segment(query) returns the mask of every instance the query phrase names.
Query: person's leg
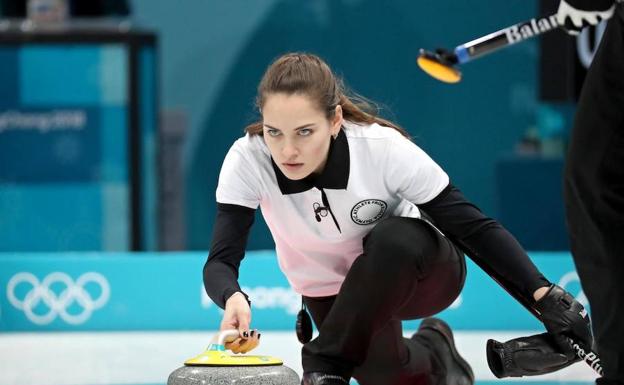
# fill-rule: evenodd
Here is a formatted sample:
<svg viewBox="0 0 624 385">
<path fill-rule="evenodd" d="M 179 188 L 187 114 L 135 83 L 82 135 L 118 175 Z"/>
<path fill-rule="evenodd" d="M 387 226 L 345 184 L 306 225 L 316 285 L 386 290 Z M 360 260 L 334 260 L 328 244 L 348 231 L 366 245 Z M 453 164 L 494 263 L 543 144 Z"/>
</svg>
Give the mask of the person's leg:
<svg viewBox="0 0 624 385">
<path fill-rule="evenodd" d="M 452 243 L 424 221 L 411 218 L 389 218 L 375 227 L 364 240 L 364 253 L 355 261 L 348 274 L 337 297 L 330 299 L 333 303 L 319 311 L 318 301 L 306 301 L 320 332 L 317 338 L 304 346 L 302 353 L 304 371 L 332 373 L 348 377 L 354 375 L 362 385 L 391 384 L 406 376 L 416 376 L 430 374 L 432 366 L 430 350 L 417 341 L 403 339 L 400 318 L 417 318 L 436 313 L 450 305 L 460 292 L 465 276 L 465 268 L 463 256 Z"/>
<path fill-rule="evenodd" d="M 353 375 L 361 385 L 424 384 L 446 383 L 442 379 L 449 380 L 456 385 L 468 384 L 472 377 L 470 368 L 460 363 L 463 359 L 453 356 L 455 348 L 444 341 L 440 331 L 447 326 L 439 320 L 429 318 L 422 321 L 420 330 L 410 338 L 403 338 L 401 322 L 397 319 L 418 319 L 434 315 L 450 306 L 460 293 L 464 283 L 466 271 L 464 255 L 456 250 L 450 241 L 438 233 L 436 239 L 444 252 L 431 265 L 428 274 L 417 282 L 417 286 L 407 303 L 398 310 L 393 319 L 377 334 L 371 342 L 366 359 L 362 365 L 357 367 Z"/>
<path fill-rule="evenodd" d="M 578 104 L 566 162 L 564 192 L 571 249 L 584 291 L 588 298 L 591 310 L 594 334 L 605 375 L 601 381 L 607 383 L 624 383 L 624 346 L 622 339 L 624 335 L 624 244 L 624 29 L 623 12 L 621 8 L 609 22 L 598 51 L 588 72 Z"/>
<path fill-rule="evenodd" d="M 428 355 L 421 345 L 409 343 L 409 339 L 404 339 L 402 335 L 402 326 L 400 320 L 391 320 L 372 338 L 366 359 L 362 365 L 356 368 L 353 375 L 361 385 L 382 384 L 386 385 L 399 384 L 401 377 L 405 377 L 404 373 L 410 362 L 410 357 L 425 357 L 418 365 L 422 365 L 421 371 L 430 370 Z M 304 301 L 318 329 L 320 330 L 324 320 L 331 308 L 336 297 L 313 298 L 304 297 Z M 407 352 L 411 348 L 414 352 Z"/>
</svg>

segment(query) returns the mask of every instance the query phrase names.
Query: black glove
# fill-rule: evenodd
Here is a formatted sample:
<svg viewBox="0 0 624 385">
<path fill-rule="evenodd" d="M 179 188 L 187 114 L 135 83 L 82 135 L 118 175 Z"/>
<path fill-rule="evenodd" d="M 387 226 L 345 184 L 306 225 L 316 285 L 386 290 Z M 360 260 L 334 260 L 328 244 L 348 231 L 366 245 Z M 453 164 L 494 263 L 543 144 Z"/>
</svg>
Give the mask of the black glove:
<svg viewBox="0 0 624 385">
<path fill-rule="evenodd" d="M 547 333 L 513 339 L 503 343 L 489 339 L 486 346 L 487 361 L 491 371 L 497 378 L 530 376 L 550 373 L 566 367 L 581 359 L 577 357 L 571 359 L 559 352 L 551 336 Z"/>
<path fill-rule="evenodd" d="M 547 292 L 540 300 L 535 303 L 534 308 L 540 315 L 541 320 L 552 337 L 560 352 L 565 354 L 570 359 L 576 355 L 571 343 L 570 338 L 582 348 L 586 351 L 590 351 L 593 343 L 593 338 L 591 332 L 589 316 L 583 306 L 567 292 L 557 285 L 552 285 Z"/>
<path fill-rule="evenodd" d="M 585 27 L 591 25 L 597 25 L 600 21 L 608 19 L 613 15 L 615 5 L 613 0 L 561 0 L 558 9 L 556 16 L 558 24 L 569 34 L 576 35 Z"/>
</svg>

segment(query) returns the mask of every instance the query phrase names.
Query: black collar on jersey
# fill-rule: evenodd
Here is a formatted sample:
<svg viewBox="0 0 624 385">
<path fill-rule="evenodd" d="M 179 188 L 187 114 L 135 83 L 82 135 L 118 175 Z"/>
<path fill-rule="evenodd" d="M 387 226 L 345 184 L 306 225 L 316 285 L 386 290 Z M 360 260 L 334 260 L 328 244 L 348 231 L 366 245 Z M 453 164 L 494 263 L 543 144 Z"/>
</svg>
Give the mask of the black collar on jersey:
<svg viewBox="0 0 624 385">
<path fill-rule="evenodd" d="M 346 189 L 348 184 L 350 165 L 350 161 L 348 141 L 345 134 L 341 128 L 336 138 L 331 140 L 330 145 L 327 162 L 323 171 L 320 175 L 312 175 L 300 180 L 291 180 L 286 177 L 271 158 L 272 165 L 275 172 L 279 188 L 283 194 L 293 194 L 307 191 L 314 187 L 321 189 L 325 188 L 332 189 Z"/>
</svg>

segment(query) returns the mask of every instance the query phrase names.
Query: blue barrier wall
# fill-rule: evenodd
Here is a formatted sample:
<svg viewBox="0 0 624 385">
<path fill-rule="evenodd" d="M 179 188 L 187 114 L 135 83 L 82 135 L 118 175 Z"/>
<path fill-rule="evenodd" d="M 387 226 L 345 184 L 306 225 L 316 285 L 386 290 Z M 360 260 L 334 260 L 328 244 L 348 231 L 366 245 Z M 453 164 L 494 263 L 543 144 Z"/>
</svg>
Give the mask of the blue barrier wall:
<svg viewBox="0 0 624 385">
<path fill-rule="evenodd" d="M 205 294 L 202 282 L 202 269 L 206 253 L 146 253 L 136 254 L 114 253 L 56 253 L 22 254 L 0 253 L 0 331 L 131 330 L 217 330 L 223 313 Z M 540 323 L 470 261 L 468 265 L 468 276 L 464 290 L 454 304 L 439 315 L 457 329 L 510 330 L 540 329 Z M 285 278 L 279 270 L 273 251 L 257 251 L 248 253 L 241 267 L 240 282 L 250 296 L 252 303 L 253 327 L 263 330 L 292 330 L 301 302 L 299 296 L 290 289 Z M 532 253 L 533 261 L 547 277 L 573 293 L 581 302 L 586 304 L 570 255 L 566 253 Z M 415 321 L 407 321 L 407 326 L 416 327 Z"/>
</svg>

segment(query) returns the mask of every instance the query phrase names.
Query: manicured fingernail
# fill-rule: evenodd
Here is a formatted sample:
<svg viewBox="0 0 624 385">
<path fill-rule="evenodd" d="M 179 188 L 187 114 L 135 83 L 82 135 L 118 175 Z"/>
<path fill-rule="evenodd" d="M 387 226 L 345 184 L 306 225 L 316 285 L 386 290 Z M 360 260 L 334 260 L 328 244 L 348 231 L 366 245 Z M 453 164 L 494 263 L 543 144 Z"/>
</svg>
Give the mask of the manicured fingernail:
<svg viewBox="0 0 624 385">
<path fill-rule="evenodd" d="M 255 330 L 253 330 L 250 332 L 250 336 L 253 337 L 255 333 Z"/>
<path fill-rule="evenodd" d="M 248 338 L 249 335 L 247 331 L 245 331 L 241 334 L 243 334 L 243 337 Z"/>
</svg>

